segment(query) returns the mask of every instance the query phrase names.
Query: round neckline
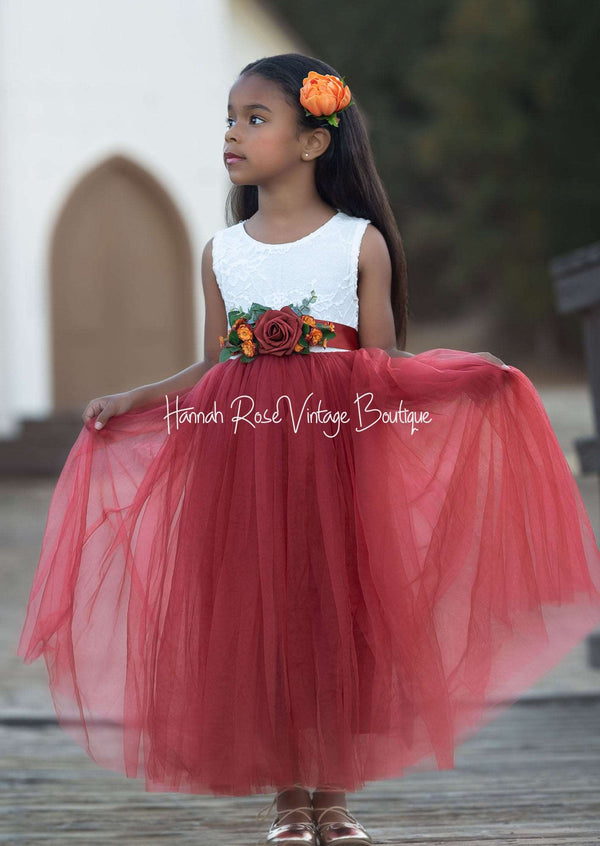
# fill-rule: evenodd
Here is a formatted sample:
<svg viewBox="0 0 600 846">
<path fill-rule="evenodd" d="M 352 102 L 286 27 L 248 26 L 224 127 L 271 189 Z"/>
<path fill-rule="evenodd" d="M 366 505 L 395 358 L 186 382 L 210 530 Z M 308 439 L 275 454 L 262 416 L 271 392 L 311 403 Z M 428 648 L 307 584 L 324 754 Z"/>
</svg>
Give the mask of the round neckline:
<svg viewBox="0 0 600 846">
<path fill-rule="evenodd" d="M 247 220 L 240 221 L 241 232 L 245 238 L 259 245 L 271 247 L 283 247 L 292 245 L 307 241 L 318 234 L 343 212 L 338 209 L 335 214 L 319 227 L 306 235 L 293 241 L 274 243 L 260 241 L 249 235 L 246 230 L 244 225 Z"/>
</svg>

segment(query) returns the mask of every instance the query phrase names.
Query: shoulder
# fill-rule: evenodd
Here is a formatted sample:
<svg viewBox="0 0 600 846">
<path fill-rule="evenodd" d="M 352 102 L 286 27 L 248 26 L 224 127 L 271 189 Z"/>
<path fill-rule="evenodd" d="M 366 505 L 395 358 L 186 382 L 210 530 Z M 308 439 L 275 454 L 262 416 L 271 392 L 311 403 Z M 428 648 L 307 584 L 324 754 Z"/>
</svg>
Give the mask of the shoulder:
<svg viewBox="0 0 600 846">
<path fill-rule="evenodd" d="M 220 272 L 218 264 L 215 260 L 213 249 L 216 234 L 205 243 L 202 253 L 201 264 L 201 282 L 206 305 L 217 301 L 224 304 L 217 274 Z"/>
<path fill-rule="evenodd" d="M 201 262 L 202 269 L 212 274 L 220 269 L 224 256 L 227 251 L 225 240 L 230 227 L 217 230 L 214 232 L 212 237 L 207 240 L 203 248 Z"/>
<path fill-rule="evenodd" d="M 214 277 L 213 252 L 213 247 L 215 236 L 213 236 L 205 244 L 202 252 L 201 261 L 201 266 L 202 278 L 205 279 L 208 277 Z"/>
<path fill-rule="evenodd" d="M 382 272 L 387 268 L 391 270 L 391 261 L 386 240 L 380 230 L 369 221 L 362 236 L 358 267 L 359 272 L 366 271 Z"/>
<path fill-rule="evenodd" d="M 208 239 L 203 248 L 202 253 L 202 265 L 208 263 L 212 265 L 215 242 L 218 238 L 216 233 L 212 237 Z"/>
<path fill-rule="evenodd" d="M 220 249 L 221 245 L 228 246 L 239 240 L 241 232 L 241 220 L 240 222 L 219 229 L 214 232 L 212 237 L 207 242 L 204 249 L 208 248 L 216 251 Z"/>
<path fill-rule="evenodd" d="M 224 238 L 227 238 L 229 233 L 236 227 L 228 226 L 230 227 L 224 227 L 215 231 L 213 235 L 205 244 L 202 253 L 202 261 L 211 260 L 216 252 L 218 251 Z"/>
</svg>

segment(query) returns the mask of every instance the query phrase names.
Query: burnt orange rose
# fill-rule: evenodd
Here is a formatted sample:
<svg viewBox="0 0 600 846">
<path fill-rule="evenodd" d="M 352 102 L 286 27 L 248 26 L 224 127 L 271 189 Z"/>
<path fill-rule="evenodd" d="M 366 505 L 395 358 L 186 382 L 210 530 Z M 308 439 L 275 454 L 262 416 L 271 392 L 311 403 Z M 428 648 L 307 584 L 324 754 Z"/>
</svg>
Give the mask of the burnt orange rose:
<svg viewBox="0 0 600 846">
<path fill-rule="evenodd" d="M 256 352 L 253 342 L 247 340 L 243 341 L 241 346 L 243 354 L 250 358 L 255 356 Z"/>
<path fill-rule="evenodd" d="M 286 355 L 293 353 L 302 332 L 303 320 L 289 306 L 285 306 L 281 309 L 269 309 L 262 314 L 256 322 L 254 328 L 254 337 L 259 345 L 259 354 Z"/>
<path fill-rule="evenodd" d="M 300 91 L 300 104 L 314 116 L 330 116 L 346 107 L 351 101 L 351 92 L 347 85 L 344 85 L 343 80 L 330 74 L 321 74 L 311 70 L 303 81 L 303 85 Z M 338 120 L 336 116 L 332 121 L 337 126 Z"/>
<path fill-rule="evenodd" d="M 310 345 L 315 345 L 319 344 L 323 337 L 322 331 L 315 327 L 306 336 L 308 341 Z"/>
<path fill-rule="evenodd" d="M 238 337 L 243 341 L 252 340 L 252 331 L 247 324 L 243 324 L 238 327 L 237 330 Z"/>
</svg>

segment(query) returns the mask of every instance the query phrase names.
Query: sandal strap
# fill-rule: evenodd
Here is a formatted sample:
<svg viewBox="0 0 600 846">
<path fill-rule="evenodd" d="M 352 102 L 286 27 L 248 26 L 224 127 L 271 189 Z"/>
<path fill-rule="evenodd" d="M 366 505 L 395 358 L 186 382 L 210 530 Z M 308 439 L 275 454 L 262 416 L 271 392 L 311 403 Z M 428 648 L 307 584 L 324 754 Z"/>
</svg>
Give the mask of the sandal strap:
<svg viewBox="0 0 600 846">
<path fill-rule="evenodd" d="M 316 822 L 318 828 L 334 824 L 334 820 L 329 823 L 321 823 L 321 820 L 325 813 L 332 810 L 339 810 L 345 813 L 350 820 L 356 825 L 363 829 L 361 825 L 349 811 L 347 807 L 335 805 L 333 805 L 326 808 L 313 810 L 318 814 Z"/>
<path fill-rule="evenodd" d="M 312 808 L 307 808 L 299 807 L 297 808 L 293 808 L 282 810 L 278 810 L 276 817 L 273 824 L 278 826 L 282 824 L 288 815 L 297 811 L 302 811 L 307 818 L 307 823 L 296 821 L 292 824 L 305 826 L 309 824 L 312 826 L 313 823 Z M 306 812 L 310 811 L 310 813 Z"/>
<path fill-rule="evenodd" d="M 276 805 L 277 801 L 281 795 L 296 787 L 300 787 L 308 794 L 309 792 L 302 784 L 294 784 L 293 786 L 284 788 L 277 793 L 269 804 L 258 811 L 256 817 L 261 820 L 269 816 L 274 806 Z M 286 809 L 289 810 L 309 810 L 312 812 L 312 805 L 310 808 L 304 807 L 293 809 Z M 288 811 L 280 811 L 278 814 L 286 813 Z M 312 814 L 311 815 L 311 822 L 312 820 Z"/>
<path fill-rule="evenodd" d="M 277 800 L 277 796 L 275 796 L 271 802 L 267 805 L 260 809 L 256 815 L 257 819 L 261 819 L 261 820 L 270 815 L 271 811 Z"/>
</svg>

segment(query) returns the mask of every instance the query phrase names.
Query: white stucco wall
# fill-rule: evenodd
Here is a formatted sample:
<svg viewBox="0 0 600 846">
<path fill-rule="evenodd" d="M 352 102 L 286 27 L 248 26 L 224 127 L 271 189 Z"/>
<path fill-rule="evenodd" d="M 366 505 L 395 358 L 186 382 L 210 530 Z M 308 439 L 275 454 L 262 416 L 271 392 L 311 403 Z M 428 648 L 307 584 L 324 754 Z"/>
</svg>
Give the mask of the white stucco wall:
<svg viewBox="0 0 600 846">
<path fill-rule="evenodd" d="M 161 0 L 103 0 L 102 4 L 71 0 L 1 0 L 0 17 L 0 438 L 15 435 L 21 416 L 44 418 L 52 409 L 48 273 L 48 253 L 52 228 L 65 198 L 84 173 L 111 154 L 122 153 L 149 170 L 168 191 L 184 217 L 192 242 L 196 279 L 198 358 L 203 356 L 203 304 L 201 294 L 200 261 L 203 245 L 224 222 L 224 202 L 230 183 L 222 158 L 228 89 L 246 60 L 298 48 L 272 24 L 259 3 L 231 0 L 195 0 L 173 3 Z"/>
</svg>

